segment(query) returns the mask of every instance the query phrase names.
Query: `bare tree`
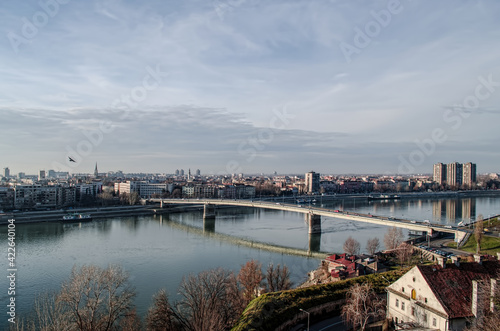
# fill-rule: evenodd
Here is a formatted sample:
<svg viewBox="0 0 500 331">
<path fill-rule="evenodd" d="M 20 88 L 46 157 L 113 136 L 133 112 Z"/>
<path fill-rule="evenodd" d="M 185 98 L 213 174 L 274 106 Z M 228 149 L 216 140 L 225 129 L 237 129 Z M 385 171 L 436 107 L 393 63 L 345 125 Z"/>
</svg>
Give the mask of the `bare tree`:
<svg viewBox="0 0 500 331">
<path fill-rule="evenodd" d="M 146 316 L 146 326 L 148 331 L 173 331 L 178 330 L 178 326 L 175 320 L 176 316 L 171 305 L 170 304 L 166 292 L 163 288 L 153 296 L 153 304 L 149 309 Z"/>
<path fill-rule="evenodd" d="M 243 297 L 247 304 L 256 297 L 258 296 L 261 285 L 263 278 L 262 270 L 262 265 L 253 259 L 249 261 L 241 268 L 237 278 L 243 288 Z"/>
<path fill-rule="evenodd" d="M 406 263 L 408 263 L 410 259 L 413 254 L 413 246 L 404 242 L 398 246 L 396 252 L 396 256 L 401 266 L 402 266 Z"/>
<path fill-rule="evenodd" d="M 359 254 L 360 248 L 360 243 L 356 240 L 350 236 L 345 240 L 343 247 L 343 249 L 346 254 L 353 255 Z"/>
<path fill-rule="evenodd" d="M 346 295 L 346 301 L 342 309 L 342 316 L 345 323 L 352 325 L 354 329 L 358 329 L 365 330 L 370 319 L 376 320 L 385 317 L 385 302 L 376 295 L 369 283 L 365 283 L 363 284 L 355 284 L 349 289 Z"/>
<path fill-rule="evenodd" d="M 388 230 L 384 237 L 384 241 L 385 247 L 388 250 L 396 249 L 404 240 L 404 236 L 402 231 L 400 228 L 392 227 L 388 229 Z"/>
<path fill-rule="evenodd" d="M 474 225 L 474 234 L 477 245 L 476 248 L 476 253 L 479 254 L 481 250 L 481 243 L 483 239 L 484 226 L 483 215 L 479 214 L 476 221 Z"/>
<path fill-rule="evenodd" d="M 56 301 L 56 293 L 44 293 L 36 297 L 32 313 L 26 316 L 18 318 L 16 323 L 10 326 L 10 331 L 48 331 L 71 330 L 73 327 L 69 317 L 69 313 L 63 308 L 61 304 Z"/>
<path fill-rule="evenodd" d="M 484 330 L 493 331 L 500 331 L 500 316 L 499 312 L 500 308 L 500 287 L 491 285 L 490 281 L 478 281 L 477 302 L 478 315 L 470 320 L 470 326 L 464 329 L 464 331 L 480 331 Z"/>
<path fill-rule="evenodd" d="M 271 262 L 267 269 L 266 276 L 268 291 L 270 292 L 274 292 L 278 291 L 287 290 L 291 288 L 292 284 L 290 280 L 290 273 L 286 265 L 281 268 L 279 263 L 276 268 Z"/>
<path fill-rule="evenodd" d="M 93 331 L 96 330 L 112 330 L 116 329 L 120 320 L 129 315 L 133 309 L 132 300 L 135 295 L 135 291 L 128 283 L 128 276 L 122 268 L 118 266 L 110 266 L 106 269 L 91 265 L 89 266 L 83 266 L 79 269 L 73 268 L 69 281 L 63 283 L 61 291 L 56 297 L 56 303 L 61 305 L 63 311 L 67 311 L 69 315 L 68 318 L 73 326 L 72 329 Z"/>
<path fill-rule="evenodd" d="M 232 326 L 239 317 L 244 307 L 238 290 L 236 278 L 232 272 L 220 268 L 212 270 L 201 272 L 197 276 L 191 275 L 183 279 L 179 289 L 179 293 L 182 298 L 176 305 L 176 313 L 182 329 L 193 331 L 218 330 L 224 330 Z"/>
<path fill-rule="evenodd" d="M 138 201 L 139 203 L 140 198 L 139 194 L 136 192 L 131 192 L 128 197 L 130 206 L 131 205 L 133 205 L 137 204 Z"/>
<path fill-rule="evenodd" d="M 132 311 L 127 314 L 124 318 L 120 320 L 119 325 L 117 329 L 121 331 L 139 331 L 143 330 L 142 326 L 142 322 L 135 309 L 132 310 Z"/>
<path fill-rule="evenodd" d="M 374 255 L 380 248 L 380 240 L 376 237 L 368 240 L 366 246 L 366 248 L 367 250 L 370 255 Z"/>
</svg>

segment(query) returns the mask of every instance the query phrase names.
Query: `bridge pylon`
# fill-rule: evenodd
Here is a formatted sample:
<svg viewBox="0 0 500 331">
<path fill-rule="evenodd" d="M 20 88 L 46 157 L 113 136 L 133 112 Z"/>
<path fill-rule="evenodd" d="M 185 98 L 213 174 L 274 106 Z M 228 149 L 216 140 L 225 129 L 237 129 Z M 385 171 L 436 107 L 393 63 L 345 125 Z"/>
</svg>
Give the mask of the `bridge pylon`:
<svg viewBox="0 0 500 331">
<path fill-rule="evenodd" d="M 310 213 L 305 215 L 307 224 L 308 223 L 309 226 L 308 233 L 311 234 L 320 234 L 321 232 L 321 215 L 317 215 L 312 213 Z"/>
<path fill-rule="evenodd" d="M 215 205 L 210 204 L 206 203 L 204 206 L 204 210 L 203 217 L 205 219 L 215 219 L 216 215 L 216 209 Z"/>
</svg>

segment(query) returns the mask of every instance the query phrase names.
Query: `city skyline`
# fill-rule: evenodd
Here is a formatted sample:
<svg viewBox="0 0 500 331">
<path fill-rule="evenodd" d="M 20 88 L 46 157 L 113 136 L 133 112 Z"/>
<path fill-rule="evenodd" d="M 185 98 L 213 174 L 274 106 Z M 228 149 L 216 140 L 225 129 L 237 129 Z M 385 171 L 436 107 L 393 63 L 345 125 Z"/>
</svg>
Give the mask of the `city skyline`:
<svg viewBox="0 0 500 331">
<path fill-rule="evenodd" d="M 499 172 L 498 132 L 497 128 L 500 96 L 500 67 L 497 62 L 500 52 L 498 41 L 500 4 L 486 1 L 444 1 L 437 4 L 418 1 L 376 1 L 368 4 L 356 1 L 278 1 L 270 3 L 256 0 L 203 2 L 191 0 L 182 2 L 94 1 L 31 0 L 20 3 L 8 2 L 2 8 L 0 62 L 0 88 L 0 168 L 9 167 L 12 173 L 38 173 L 40 169 L 92 174 L 97 161 L 100 169 L 125 172 L 170 173 L 176 169 L 201 168 L 205 174 L 256 173 L 304 173 L 312 169 L 320 173 L 389 174 L 432 173 L 433 163 L 472 159 L 478 166 L 478 173 Z"/>
</svg>

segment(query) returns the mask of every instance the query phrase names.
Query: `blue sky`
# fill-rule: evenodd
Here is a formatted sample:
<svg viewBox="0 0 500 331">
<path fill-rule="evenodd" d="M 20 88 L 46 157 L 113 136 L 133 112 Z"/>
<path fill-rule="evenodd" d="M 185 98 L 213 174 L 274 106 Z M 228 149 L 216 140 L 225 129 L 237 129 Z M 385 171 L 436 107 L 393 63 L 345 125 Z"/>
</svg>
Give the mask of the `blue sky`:
<svg viewBox="0 0 500 331">
<path fill-rule="evenodd" d="M 496 1 L 404 1 L 252 0 L 182 1 L 58 0 L 26 1 L 4 0 L 0 12 L 0 167 L 9 167 L 13 173 L 53 169 L 74 172 L 92 172 L 96 161 L 101 171 L 152 172 L 172 173 L 176 169 L 201 169 L 203 173 L 302 173 L 312 169 L 324 173 L 430 173 L 435 162 L 476 162 L 479 172 L 499 172 L 500 30 L 500 4 Z M 77 163 L 66 163 L 68 154 L 77 159 Z"/>
</svg>

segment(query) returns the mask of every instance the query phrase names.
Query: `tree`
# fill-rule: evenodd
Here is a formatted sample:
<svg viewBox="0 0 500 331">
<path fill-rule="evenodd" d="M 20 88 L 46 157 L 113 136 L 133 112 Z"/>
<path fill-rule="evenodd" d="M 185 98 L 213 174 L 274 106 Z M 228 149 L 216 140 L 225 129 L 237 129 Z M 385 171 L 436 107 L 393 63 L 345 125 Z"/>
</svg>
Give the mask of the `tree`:
<svg viewBox="0 0 500 331">
<path fill-rule="evenodd" d="M 360 248 L 360 243 L 356 240 L 350 236 L 349 236 L 344 243 L 343 248 L 344 252 L 349 255 L 354 255 L 359 254 Z"/>
<path fill-rule="evenodd" d="M 153 297 L 153 304 L 149 309 L 146 316 L 146 326 L 148 331 L 173 331 L 178 329 L 178 327 L 175 319 L 176 317 L 175 313 L 172 307 L 169 302 L 168 297 L 165 290 L 163 289 L 156 293 Z"/>
<path fill-rule="evenodd" d="M 410 259 L 413 254 L 413 246 L 404 242 L 398 246 L 396 252 L 396 256 L 401 266 L 402 266 L 406 263 L 408 263 Z"/>
<path fill-rule="evenodd" d="M 279 263 L 275 269 L 274 264 L 270 263 L 267 269 L 266 276 L 268 291 L 270 292 L 274 292 L 278 291 L 287 290 L 291 288 L 292 284 L 290 280 L 290 272 L 285 264 L 282 269 Z"/>
<path fill-rule="evenodd" d="M 225 330 L 233 326 L 242 312 L 244 307 L 238 288 L 236 278 L 232 272 L 220 268 L 202 272 L 200 272 L 197 276 L 191 275 L 183 279 L 179 291 L 181 299 L 176 305 L 176 312 L 181 328 L 192 331 L 219 330 Z"/>
<path fill-rule="evenodd" d="M 366 246 L 366 248 L 367 250 L 370 255 L 374 255 L 380 248 L 380 240 L 376 237 L 368 240 Z"/>
<path fill-rule="evenodd" d="M 483 239 L 484 226 L 483 215 L 479 214 L 476 221 L 474 225 L 474 234 L 477 245 L 476 248 L 476 253 L 479 254 L 481 249 L 481 243 Z"/>
<path fill-rule="evenodd" d="M 138 193 L 136 192 L 131 192 L 128 197 L 130 206 L 131 205 L 135 205 L 140 199 L 140 197 Z"/>
<path fill-rule="evenodd" d="M 134 309 L 129 313 L 124 317 L 124 318 L 120 320 L 119 325 L 117 329 L 121 331 L 139 331 L 143 330 L 142 326 L 142 322 L 135 309 Z M 166 329 L 161 329 L 164 330 Z"/>
<path fill-rule="evenodd" d="M 135 295 L 135 291 L 128 283 L 128 276 L 122 268 L 118 266 L 110 266 L 106 269 L 91 265 L 89 266 L 83 266 L 79 269 L 73 268 L 69 281 L 63 283 L 61 290 L 56 297 L 56 303 L 61 305 L 63 311 L 68 313 L 63 316 L 68 317 L 73 329 L 93 331 L 96 330 L 113 330 L 117 328 L 120 320 L 126 317 L 132 312 L 133 308 L 132 300 Z"/>
<path fill-rule="evenodd" d="M 342 316 L 345 323 L 352 325 L 354 329 L 358 328 L 362 330 L 366 329 L 367 324 L 371 319 L 376 320 L 385 316 L 385 302 L 377 296 L 372 287 L 369 283 L 364 283 L 362 284 L 356 284 L 350 287 L 346 295 L 346 301 L 342 309 Z"/>
<path fill-rule="evenodd" d="M 263 277 L 262 270 L 262 265 L 253 259 L 249 261 L 241 268 L 237 278 L 243 288 L 243 297 L 246 303 L 247 304 L 256 297 L 258 296 L 262 281 Z"/>
<path fill-rule="evenodd" d="M 388 230 L 384 237 L 384 241 L 385 247 L 387 250 L 391 250 L 395 249 L 403 242 L 404 238 L 402 230 L 400 228 L 392 227 L 388 229 Z"/>
</svg>

